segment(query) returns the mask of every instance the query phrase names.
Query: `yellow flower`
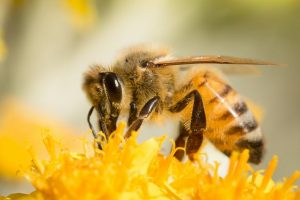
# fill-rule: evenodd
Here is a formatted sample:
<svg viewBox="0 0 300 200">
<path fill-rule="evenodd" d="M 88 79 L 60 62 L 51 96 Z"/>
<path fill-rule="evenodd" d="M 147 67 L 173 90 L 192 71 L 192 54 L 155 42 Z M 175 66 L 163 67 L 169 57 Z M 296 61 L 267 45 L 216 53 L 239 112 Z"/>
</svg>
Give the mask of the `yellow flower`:
<svg viewBox="0 0 300 200">
<path fill-rule="evenodd" d="M 42 134 L 51 134 L 60 141 L 65 148 L 69 148 L 75 151 L 82 148 L 81 143 L 76 135 L 77 131 L 63 125 L 59 122 L 43 114 L 36 112 L 32 109 L 12 100 L 8 100 L 0 104 L 0 110 L 0 177 L 3 176 L 9 178 L 22 178 L 17 172 L 31 164 L 31 157 L 27 148 L 31 147 L 36 153 L 39 159 L 45 158 L 47 154 L 42 141 Z"/>
<path fill-rule="evenodd" d="M 126 142 L 123 137 L 125 124 L 121 123 L 111 137 L 102 150 L 97 149 L 94 144 L 85 143 L 86 147 L 82 153 L 75 153 L 69 150 L 64 150 L 49 135 L 43 139 L 49 156 L 49 161 L 34 159 L 31 170 L 26 173 L 26 177 L 37 190 L 31 194 L 10 196 L 7 199 L 59 199 L 63 200 L 74 199 L 187 199 L 300 199 L 300 191 L 295 191 L 294 183 L 300 176 L 300 172 L 295 172 L 291 177 L 280 183 L 273 182 L 271 178 L 277 164 L 277 156 L 273 158 L 264 174 L 254 171 L 247 162 L 249 155 L 247 150 L 240 154 L 232 153 L 228 174 L 223 178 L 218 175 L 218 165 L 212 166 L 199 157 L 195 162 L 180 162 L 173 157 L 176 149 L 173 149 L 170 155 L 164 157 L 160 152 L 161 145 L 165 137 L 149 139 L 139 145 L 136 141 L 137 133 L 133 134 Z"/>
</svg>

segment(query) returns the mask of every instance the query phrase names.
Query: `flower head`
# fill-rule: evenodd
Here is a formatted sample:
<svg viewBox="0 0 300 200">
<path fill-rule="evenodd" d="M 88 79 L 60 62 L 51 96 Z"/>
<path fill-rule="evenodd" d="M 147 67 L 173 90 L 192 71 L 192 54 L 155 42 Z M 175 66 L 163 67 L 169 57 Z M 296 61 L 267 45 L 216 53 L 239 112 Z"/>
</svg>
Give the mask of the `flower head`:
<svg viewBox="0 0 300 200">
<path fill-rule="evenodd" d="M 104 146 L 102 151 L 98 149 L 92 144 L 86 143 L 85 151 L 81 153 L 75 153 L 71 151 L 62 149 L 52 138 L 48 136 L 44 138 L 44 143 L 47 149 L 49 156 L 49 160 L 45 161 L 34 159 L 31 170 L 25 175 L 36 189 L 36 191 L 29 195 L 23 195 L 22 198 L 43 199 L 153 199 L 296 199 L 300 197 L 300 192 L 295 192 L 295 186 L 293 185 L 296 179 L 300 177 L 300 172 L 295 172 L 292 176 L 281 183 L 276 183 L 272 181 L 271 177 L 277 164 L 277 157 L 273 158 L 264 174 L 254 171 L 247 162 L 249 156 L 249 152 L 245 150 L 242 154 L 233 153 L 230 159 L 230 163 L 228 174 L 223 178 L 217 174 L 218 165 L 213 166 L 200 158 L 195 161 L 180 162 L 173 157 L 176 150 L 174 147 L 169 156 L 163 156 L 160 152 L 161 145 L 165 137 L 150 139 L 140 144 L 136 142 L 137 133 L 134 133 L 128 140 L 124 140 L 123 135 L 125 124 L 121 123 Z M 17 199 L 20 197 L 15 197 L 11 196 L 11 199 Z"/>
</svg>

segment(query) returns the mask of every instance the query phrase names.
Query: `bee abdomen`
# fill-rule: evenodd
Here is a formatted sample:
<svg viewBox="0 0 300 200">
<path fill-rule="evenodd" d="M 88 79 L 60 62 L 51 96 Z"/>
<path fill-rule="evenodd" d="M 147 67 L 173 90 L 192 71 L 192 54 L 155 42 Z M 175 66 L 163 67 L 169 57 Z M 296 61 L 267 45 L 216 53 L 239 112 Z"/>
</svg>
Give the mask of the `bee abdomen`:
<svg viewBox="0 0 300 200">
<path fill-rule="evenodd" d="M 263 137 L 260 126 L 258 124 L 254 118 L 254 117 L 250 111 L 247 111 L 247 112 L 240 116 L 235 120 L 236 125 L 231 126 L 229 125 L 228 129 L 223 134 L 228 136 L 226 137 L 233 137 L 237 136 L 237 140 L 234 144 L 235 148 L 232 149 L 236 149 L 241 152 L 245 149 L 249 149 L 249 162 L 255 163 L 256 164 L 260 163 L 261 160 L 264 152 L 264 142 Z"/>
<path fill-rule="evenodd" d="M 251 162 L 257 164 L 261 162 L 264 152 L 264 142 L 263 138 L 261 138 L 257 140 L 250 140 L 242 138 L 236 144 L 237 148 L 241 151 L 245 149 L 249 149 L 249 162 Z"/>
<path fill-rule="evenodd" d="M 250 133 L 258 128 L 258 124 L 257 122 L 250 111 L 248 111 L 241 115 L 237 115 L 234 120 L 230 123 L 228 128 L 224 133 L 225 135 L 244 134 L 252 134 Z"/>
<path fill-rule="evenodd" d="M 239 132 L 241 137 L 239 138 L 235 144 L 236 148 L 240 150 L 238 151 L 242 151 L 245 149 L 249 149 L 250 156 L 249 159 L 250 162 L 258 164 L 261 160 L 264 152 L 264 142 L 263 137 L 260 126 L 258 124 L 254 117 L 250 111 L 247 111 L 247 112 L 237 118 L 236 117 L 236 122 L 239 121 L 239 126 L 234 126 L 229 129 L 225 133 L 230 134 L 228 133 L 234 134 L 238 134 L 237 130 Z M 238 128 L 236 127 L 240 127 L 239 131 Z"/>
<path fill-rule="evenodd" d="M 235 113 L 233 113 L 228 110 L 224 111 L 226 112 L 222 114 L 219 118 L 221 120 L 226 120 L 232 117 L 234 118 L 236 116 L 240 116 L 245 113 L 248 112 L 248 108 L 244 101 L 241 100 L 237 102 L 233 105 L 233 112 Z M 235 114 L 237 115 L 234 115 Z"/>
<path fill-rule="evenodd" d="M 223 98 L 227 98 L 226 97 L 233 89 L 227 84 L 226 84 L 220 93 L 210 100 L 209 103 L 213 103 Z"/>
<path fill-rule="evenodd" d="M 233 149 L 237 149 L 241 152 L 245 149 L 249 149 L 249 162 L 256 163 L 256 164 L 260 163 L 264 152 L 264 142 L 263 137 L 260 126 L 246 104 L 238 94 L 231 90 L 231 94 L 236 97 L 229 99 L 230 94 L 223 96 L 226 103 L 227 101 L 228 109 L 217 119 L 225 122 L 224 132 L 223 133 L 225 137 L 232 138 L 238 138 L 235 143 Z"/>
<path fill-rule="evenodd" d="M 220 150 L 229 155 L 236 150 L 241 152 L 245 149 L 249 149 L 250 154 L 249 161 L 253 163 L 258 163 L 261 161 L 264 150 L 264 142 L 261 130 L 259 125 L 251 111 L 249 109 L 246 103 L 238 93 L 229 85 L 221 80 L 219 80 L 215 77 L 214 79 L 206 76 L 206 80 L 201 82 L 198 86 L 199 93 L 204 97 L 208 125 L 205 134 Z"/>
</svg>

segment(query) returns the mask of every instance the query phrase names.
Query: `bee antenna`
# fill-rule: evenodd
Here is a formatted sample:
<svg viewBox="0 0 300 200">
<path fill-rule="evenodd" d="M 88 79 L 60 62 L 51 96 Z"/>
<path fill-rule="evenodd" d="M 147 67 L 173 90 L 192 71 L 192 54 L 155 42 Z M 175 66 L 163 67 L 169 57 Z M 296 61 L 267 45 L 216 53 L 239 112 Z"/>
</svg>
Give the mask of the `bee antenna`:
<svg viewBox="0 0 300 200">
<path fill-rule="evenodd" d="M 94 106 L 92 106 L 89 111 L 87 117 L 87 121 L 89 125 L 89 129 L 90 128 L 95 139 L 99 138 L 98 137 L 96 132 L 91 122 L 91 119 L 90 119 L 94 109 Z M 97 145 L 100 150 L 102 150 L 102 147 L 100 143 L 98 142 L 97 141 Z"/>
<path fill-rule="evenodd" d="M 94 109 L 94 106 L 92 106 L 89 111 L 88 113 L 87 120 L 87 121 L 89 125 L 89 127 L 92 131 L 92 133 L 96 140 L 97 136 L 95 129 L 94 129 L 92 124 L 91 123 L 90 119 Z"/>
</svg>

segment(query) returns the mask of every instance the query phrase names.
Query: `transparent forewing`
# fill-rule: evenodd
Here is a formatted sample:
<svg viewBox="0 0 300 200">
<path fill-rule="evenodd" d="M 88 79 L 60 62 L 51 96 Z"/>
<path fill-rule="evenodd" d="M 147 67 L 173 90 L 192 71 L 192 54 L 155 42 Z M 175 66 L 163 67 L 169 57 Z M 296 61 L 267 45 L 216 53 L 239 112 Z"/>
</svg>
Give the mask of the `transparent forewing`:
<svg viewBox="0 0 300 200">
<path fill-rule="evenodd" d="M 167 60 L 157 60 L 150 63 L 150 66 L 159 67 L 174 65 L 180 65 L 199 64 L 230 64 L 251 65 L 267 65 L 272 66 L 279 65 L 274 63 L 266 61 L 254 60 L 255 59 L 242 58 L 227 56 L 216 56 L 211 55 L 207 56 L 201 56 L 177 58 L 175 58 Z"/>
</svg>

